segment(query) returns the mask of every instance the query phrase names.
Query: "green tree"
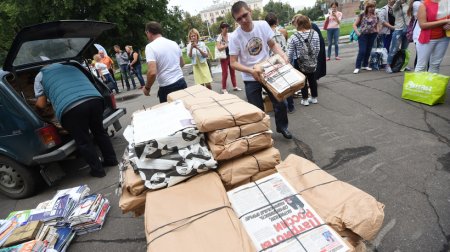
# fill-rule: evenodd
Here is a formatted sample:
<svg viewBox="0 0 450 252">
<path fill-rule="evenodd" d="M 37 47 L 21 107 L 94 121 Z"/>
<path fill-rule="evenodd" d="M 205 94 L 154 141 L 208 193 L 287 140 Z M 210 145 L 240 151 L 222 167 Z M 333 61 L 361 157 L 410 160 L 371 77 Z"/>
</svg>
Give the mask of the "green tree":
<svg viewBox="0 0 450 252">
<path fill-rule="evenodd" d="M 266 13 L 273 12 L 277 17 L 280 24 L 283 25 L 287 23 L 290 23 L 291 18 L 295 15 L 295 12 L 293 8 L 287 3 L 277 2 L 273 2 L 275 1 L 271 0 L 263 7 L 264 13 Z M 263 19 L 265 16 L 264 14 Z"/>
<path fill-rule="evenodd" d="M 307 16 L 313 21 L 324 19 L 324 14 L 322 9 L 322 5 L 324 2 L 324 0 L 317 0 L 314 6 L 312 7 L 306 7 L 299 11 L 297 12 L 300 14 Z"/>
<path fill-rule="evenodd" d="M 376 3 L 377 8 L 380 8 L 386 5 L 387 4 L 387 0 L 381 0 L 377 1 L 377 5 Z"/>
<path fill-rule="evenodd" d="M 190 29 L 194 28 L 198 30 L 201 36 L 205 36 L 208 35 L 208 28 L 205 22 L 202 21 L 200 14 L 193 16 L 188 12 L 184 12 L 184 18 L 182 21 L 184 31 L 184 35 L 183 39 L 186 40 L 187 38 L 188 33 Z"/>
<path fill-rule="evenodd" d="M 112 45 L 116 44 L 123 45 L 130 44 L 137 48 L 142 49 L 148 42 L 144 33 L 145 23 L 149 21 L 158 21 L 164 26 L 163 35 L 174 40 L 179 40 L 182 34 L 179 30 L 181 19 L 180 10 L 176 8 L 170 10 L 167 8 L 168 0 L 98 0 L 94 1 L 90 0 L 67 0 L 63 1 L 45 0 L 35 1 L 37 0 L 2 0 L 0 3 L 0 31 L 2 35 L 0 38 L 0 62 L 3 62 L 4 56 L 11 45 L 13 38 L 18 31 L 24 27 L 34 24 L 58 20 L 67 20 L 71 19 L 80 20 L 93 20 L 113 22 L 117 24 L 117 28 L 108 32 L 97 41 L 102 44 L 108 51 L 112 53 Z"/>
</svg>

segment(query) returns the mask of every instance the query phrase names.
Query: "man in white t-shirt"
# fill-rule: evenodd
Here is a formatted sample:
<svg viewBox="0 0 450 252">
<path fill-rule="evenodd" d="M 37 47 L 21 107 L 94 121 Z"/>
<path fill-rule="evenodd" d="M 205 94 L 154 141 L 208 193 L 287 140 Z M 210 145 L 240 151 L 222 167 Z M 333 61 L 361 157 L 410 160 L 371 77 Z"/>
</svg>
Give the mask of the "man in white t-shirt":
<svg viewBox="0 0 450 252">
<path fill-rule="evenodd" d="M 279 54 L 288 63 L 288 58 L 279 45 L 273 40 L 274 33 L 266 21 L 252 21 L 252 11 L 244 1 L 238 1 L 231 7 L 231 12 L 234 18 L 240 26 L 232 34 L 229 44 L 229 52 L 231 61 L 231 65 L 234 69 L 242 72 L 242 77 L 245 84 L 245 89 L 248 102 L 264 110 L 262 95 L 262 87 L 266 90 L 273 104 L 274 108 L 276 127 L 277 132 L 281 133 L 286 139 L 291 139 L 292 135 L 288 130 L 288 122 L 287 109 L 284 102 L 278 102 L 270 91 L 263 86 L 260 81 L 260 76 L 262 69 L 253 67 L 254 65 L 269 57 L 269 51 L 272 50 L 275 54 Z"/>
<path fill-rule="evenodd" d="M 156 79 L 159 85 L 158 96 L 161 103 L 166 102 L 167 100 L 167 95 L 172 92 L 183 89 L 187 87 L 181 67 L 184 67 L 184 61 L 182 57 L 182 53 L 177 43 L 162 36 L 162 29 L 160 24 L 152 21 L 146 24 L 145 32 L 150 43 L 146 47 L 145 51 L 146 55 L 146 61 L 148 65 L 146 85 L 144 87 L 143 92 L 146 96 L 150 96 L 150 90 Z"/>
</svg>

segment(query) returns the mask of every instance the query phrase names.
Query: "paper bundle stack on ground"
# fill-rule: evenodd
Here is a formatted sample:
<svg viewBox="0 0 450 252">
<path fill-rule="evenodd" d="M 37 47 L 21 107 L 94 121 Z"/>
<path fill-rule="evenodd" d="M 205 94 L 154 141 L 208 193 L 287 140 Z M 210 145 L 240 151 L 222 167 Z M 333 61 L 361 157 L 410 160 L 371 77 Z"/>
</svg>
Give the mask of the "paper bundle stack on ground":
<svg viewBox="0 0 450 252">
<path fill-rule="evenodd" d="M 130 153 L 127 147 L 122 158 L 122 161 L 119 165 L 120 176 L 119 181 L 119 189 L 120 193 L 119 206 L 124 214 L 129 212 L 133 212 L 136 217 L 144 214 L 145 206 L 145 201 L 146 193 L 148 189 L 144 184 L 144 182 L 138 172 L 133 169 L 129 161 L 129 157 Z"/>
<path fill-rule="evenodd" d="M 257 152 L 253 154 L 234 159 L 221 163 L 217 171 L 226 189 L 229 190 L 233 188 L 237 185 L 242 185 L 250 182 L 251 178 L 258 173 L 273 169 L 278 165 L 281 161 L 280 153 L 278 149 L 272 147 L 267 149 Z"/>
<path fill-rule="evenodd" d="M 245 227 L 255 246 L 258 251 L 329 251 L 350 251 L 350 249 L 337 233 L 333 229 L 326 225 L 313 208 L 300 196 L 296 194 L 294 190 L 284 178 L 279 174 L 274 174 L 252 183 L 238 187 L 228 192 L 229 199 L 235 212 Z"/>
<path fill-rule="evenodd" d="M 217 163 L 213 158 L 205 143 L 204 135 L 195 128 L 195 124 L 190 113 L 184 106 L 182 101 L 177 101 L 149 110 L 135 112 L 133 115 L 132 125 L 128 126 L 124 133 L 125 137 L 129 143 L 128 149 L 131 154 L 129 154 L 130 163 L 134 170 L 138 171 L 147 188 L 154 190 L 172 186 L 197 174 L 217 167 Z"/>
<path fill-rule="evenodd" d="M 221 95 L 201 85 L 195 85 L 181 90 L 170 93 L 167 97 L 168 102 L 172 102 L 176 100 L 188 98 L 197 98 L 212 97 L 216 97 Z"/>
<path fill-rule="evenodd" d="M 261 67 L 263 71 L 261 77 L 263 85 L 269 89 L 276 99 L 280 102 L 293 95 L 297 91 L 303 88 L 305 84 L 305 77 L 302 73 L 295 69 L 292 65 L 288 63 L 286 64 L 282 58 L 277 54 L 270 58 L 254 66 L 257 67 Z"/>
<path fill-rule="evenodd" d="M 349 184 L 339 180 L 318 167 L 313 163 L 303 158 L 290 154 L 281 164 L 276 167 L 279 173 L 290 183 L 297 193 L 301 194 L 326 222 L 338 232 L 351 231 L 366 240 L 371 240 L 375 238 L 382 225 L 384 217 L 384 205 L 376 200 L 375 198 L 361 190 Z"/>
<path fill-rule="evenodd" d="M 145 228 L 147 240 L 147 251 L 180 252 L 178 251 L 215 252 L 247 252 L 255 250 L 247 234 L 231 208 L 224 188 L 217 173 L 210 172 L 195 177 L 183 183 L 162 190 L 147 192 L 145 215 Z"/>
<path fill-rule="evenodd" d="M 27 242 L 10 247 L 2 249 L 0 249 L 0 252 L 43 252 L 47 251 L 47 247 L 44 241 L 42 241 L 32 240 Z"/>
<path fill-rule="evenodd" d="M 70 226 L 76 233 L 78 235 L 84 234 L 96 231 L 101 229 L 104 223 L 106 215 L 109 211 L 110 207 L 109 201 L 100 194 L 92 194 L 81 200 L 69 217 Z"/>
</svg>

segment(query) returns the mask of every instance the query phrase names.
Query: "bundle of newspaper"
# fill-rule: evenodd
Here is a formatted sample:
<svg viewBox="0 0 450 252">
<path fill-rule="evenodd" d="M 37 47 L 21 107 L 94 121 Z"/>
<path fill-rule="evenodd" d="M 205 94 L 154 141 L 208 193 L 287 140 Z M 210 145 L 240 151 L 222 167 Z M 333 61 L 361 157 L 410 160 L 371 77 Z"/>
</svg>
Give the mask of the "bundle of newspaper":
<svg viewBox="0 0 450 252">
<path fill-rule="evenodd" d="M 108 199 L 104 198 L 101 194 L 92 194 L 81 200 L 80 203 L 76 207 L 71 213 L 68 219 L 70 223 L 70 226 L 76 233 L 78 235 L 84 234 L 96 231 L 101 229 L 104 223 L 106 215 L 110 209 L 110 205 Z"/>
<path fill-rule="evenodd" d="M 324 251 L 349 251 L 350 249 L 337 233 L 333 229 L 326 225 L 313 208 L 299 195 L 295 191 L 283 177 L 279 174 L 274 174 L 257 181 L 241 186 L 228 192 L 229 199 L 234 210 L 246 229 L 258 251 Z"/>
<path fill-rule="evenodd" d="M 270 58 L 263 61 L 254 67 L 262 67 L 262 72 L 261 77 L 263 85 L 268 89 L 269 89 L 276 99 L 280 102 L 293 95 L 297 91 L 303 88 L 305 84 L 305 76 L 300 72 L 294 68 L 291 64 L 287 63 L 277 54 Z"/>
<path fill-rule="evenodd" d="M 182 101 L 175 101 L 175 102 L 164 104 L 150 110 L 138 111 L 133 114 L 132 125 L 128 126 L 124 133 L 125 137 L 129 143 L 129 161 L 135 172 L 139 173 L 146 187 L 153 190 L 169 187 L 187 179 L 197 174 L 208 170 L 217 168 L 217 163 L 213 158 L 205 142 L 204 135 L 198 131 L 190 113 L 184 106 Z"/>
<path fill-rule="evenodd" d="M 195 98 L 214 97 L 218 97 L 220 94 L 211 90 L 207 88 L 202 85 L 195 85 L 188 88 L 173 92 L 169 94 L 168 94 L 167 98 L 168 102 L 172 102 L 177 100 L 181 100 L 187 98 Z"/>
<path fill-rule="evenodd" d="M 27 242 L 10 247 L 1 249 L 0 248 L 0 252 L 43 252 L 48 251 L 48 249 L 45 242 L 36 240 L 32 240 Z"/>
</svg>

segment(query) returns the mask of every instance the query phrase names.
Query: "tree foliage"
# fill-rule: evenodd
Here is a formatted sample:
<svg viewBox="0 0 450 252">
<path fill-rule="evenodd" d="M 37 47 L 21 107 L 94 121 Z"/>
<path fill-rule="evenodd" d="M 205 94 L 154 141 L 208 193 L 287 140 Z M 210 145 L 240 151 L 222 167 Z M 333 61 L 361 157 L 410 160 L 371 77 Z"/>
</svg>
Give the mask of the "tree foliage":
<svg viewBox="0 0 450 252">
<path fill-rule="evenodd" d="M 107 32 L 98 42 L 107 48 L 108 52 L 112 52 L 112 45 L 117 44 L 122 46 L 129 44 L 142 49 L 148 42 L 144 33 L 145 25 L 148 21 L 157 21 L 161 23 L 163 27 L 163 35 L 171 39 L 179 41 L 185 35 L 183 29 L 180 24 L 183 18 L 182 12 L 179 8 L 167 9 L 168 0 L 66 0 L 62 1 L 54 0 L 23 0 L 19 1 L 15 0 L 2 0 L 0 3 L 0 31 L 2 35 L 0 37 L 0 62 L 3 62 L 5 56 L 10 47 L 15 34 L 24 27 L 39 23 L 60 20 L 89 20 L 106 21 L 116 23 L 117 27 L 112 31 Z"/>
<path fill-rule="evenodd" d="M 291 18 L 295 15 L 295 12 L 293 8 L 287 3 L 277 2 L 272 1 L 274 0 L 270 0 L 263 8 L 264 13 L 265 13 L 262 19 L 264 19 L 266 13 L 272 12 L 277 16 L 279 23 L 279 24 L 284 25 L 282 24 L 290 23 Z"/>
<path fill-rule="evenodd" d="M 324 14 L 322 9 L 322 5 L 326 2 L 323 0 L 316 0 L 316 2 L 314 6 L 310 7 L 306 7 L 299 11 L 297 12 L 300 14 L 307 16 L 313 21 L 324 19 Z"/>
</svg>

